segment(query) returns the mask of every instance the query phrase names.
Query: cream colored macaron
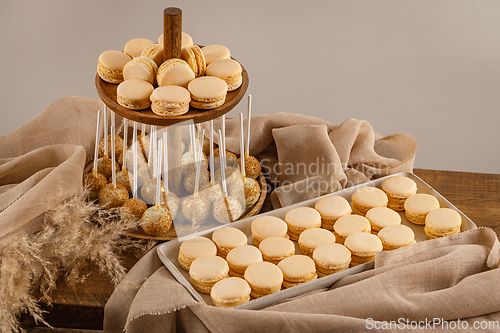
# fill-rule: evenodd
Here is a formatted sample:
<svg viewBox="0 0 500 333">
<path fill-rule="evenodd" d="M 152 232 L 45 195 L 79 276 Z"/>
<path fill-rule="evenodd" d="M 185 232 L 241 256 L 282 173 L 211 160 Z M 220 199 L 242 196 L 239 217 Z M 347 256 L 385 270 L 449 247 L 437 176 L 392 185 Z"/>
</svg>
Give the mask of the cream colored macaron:
<svg viewBox="0 0 500 333">
<path fill-rule="evenodd" d="M 222 257 L 225 258 L 230 251 L 238 246 L 247 245 L 247 237 L 244 232 L 236 228 L 227 226 L 218 229 L 213 232 L 212 237 L 212 241 L 216 244 L 217 248 L 217 254 Z"/>
<path fill-rule="evenodd" d="M 229 308 L 243 304 L 249 301 L 250 297 L 251 289 L 248 283 L 243 278 L 235 277 L 231 277 L 220 280 L 216 283 L 211 289 L 210 295 L 214 306 L 219 307 Z"/>
<path fill-rule="evenodd" d="M 223 258 L 216 256 L 206 256 L 195 259 L 192 263 L 189 272 L 191 283 L 195 289 L 203 293 L 210 294 L 212 288 L 216 282 L 229 277 L 229 268 L 227 262 Z"/>
<path fill-rule="evenodd" d="M 214 109 L 224 104 L 225 102 L 227 91 L 227 85 L 225 81 L 217 77 L 203 76 L 190 81 L 188 85 L 188 89 L 191 94 L 191 100 L 190 105 L 198 109 Z"/>
<path fill-rule="evenodd" d="M 105 81 L 110 83 L 117 84 L 123 81 L 123 68 L 128 62 L 132 60 L 132 57 L 120 51 L 113 50 L 109 50 L 104 52 L 100 55 L 98 59 L 97 72 L 100 78 Z"/>
<path fill-rule="evenodd" d="M 191 265 L 194 260 L 201 257 L 208 256 L 216 256 L 217 252 L 217 248 L 213 241 L 205 237 L 193 237 L 182 242 L 179 249 L 178 261 L 180 266 L 184 269 L 189 271 Z"/>
<path fill-rule="evenodd" d="M 309 207 L 298 207 L 290 210 L 285 216 L 285 221 L 287 224 L 288 230 L 288 234 L 291 240 L 298 240 L 301 233 L 305 230 L 313 228 L 319 228 L 321 225 L 321 216 L 318 211 L 313 208 Z"/>
<path fill-rule="evenodd" d="M 426 216 L 431 211 L 440 208 L 440 204 L 436 197 L 429 194 L 419 193 L 413 195 L 406 199 L 404 204 L 405 214 L 409 222 L 420 225 L 424 225 Z"/>
<path fill-rule="evenodd" d="M 383 250 L 382 242 L 379 237 L 370 233 L 355 233 L 348 236 L 345 241 L 344 245 L 351 251 L 351 266 L 356 266 L 374 260 L 376 252 L 379 252 Z"/>
<path fill-rule="evenodd" d="M 148 46 L 142 51 L 141 56 L 147 57 L 153 60 L 154 60 L 158 67 L 163 63 L 163 46 L 159 44 L 152 44 Z"/>
<path fill-rule="evenodd" d="M 260 250 L 256 247 L 251 245 L 243 245 L 234 248 L 228 253 L 226 259 L 228 263 L 229 267 L 229 272 L 230 276 L 243 277 L 247 267 L 254 263 L 263 261 L 262 254 Z"/>
<path fill-rule="evenodd" d="M 242 82 L 242 68 L 240 64 L 236 60 L 232 59 L 222 59 L 212 62 L 206 69 L 206 75 L 218 77 L 222 79 L 226 82 L 228 87 L 228 91 L 233 91 L 237 89 L 241 86 Z"/>
<path fill-rule="evenodd" d="M 153 92 L 154 88 L 152 84 L 146 81 L 138 79 L 131 79 L 123 82 L 118 85 L 117 90 L 117 102 L 122 106 L 129 109 L 136 110 L 142 110 L 147 108 L 151 105 L 150 96 Z"/>
<path fill-rule="evenodd" d="M 181 49 L 189 46 L 193 45 L 193 41 L 192 37 L 188 34 L 184 32 L 182 32 L 181 37 Z M 162 45 L 163 47 L 164 43 L 164 34 L 161 34 L 158 39 L 158 44 Z"/>
<path fill-rule="evenodd" d="M 401 224 L 401 216 L 395 211 L 387 207 L 376 207 L 369 209 L 365 216 L 369 221 L 371 225 L 371 233 L 376 234 L 383 228 L 390 225 L 396 225 Z"/>
<path fill-rule="evenodd" d="M 351 214 L 351 207 L 348 201 L 344 198 L 340 196 L 334 195 L 329 195 L 317 201 L 315 205 L 315 209 L 320 213 L 322 221 L 321 227 L 329 230 L 333 230 L 333 227 L 336 221 L 341 217 Z"/>
<path fill-rule="evenodd" d="M 317 247 L 314 251 L 312 257 L 316 265 L 317 273 L 319 277 L 321 277 L 329 275 L 348 269 L 351 261 L 351 253 L 344 245 L 336 243 L 329 243 L 327 244 L 323 244 Z"/>
<path fill-rule="evenodd" d="M 347 215 L 342 217 L 335 223 L 334 228 L 334 234 L 336 238 L 336 243 L 344 244 L 345 239 L 351 234 L 360 232 L 365 233 L 371 233 L 371 224 L 367 218 L 359 215 Z"/>
<path fill-rule="evenodd" d="M 124 80 L 137 79 L 141 79 L 153 84 L 155 83 L 155 79 L 158 69 L 156 62 L 152 59 L 144 56 L 136 57 L 130 61 L 124 66 L 123 73 Z"/>
<path fill-rule="evenodd" d="M 214 44 L 212 45 L 208 45 L 201 48 L 202 51 L 204 55 L 206 63 L 207 66 L 211 64 L 213 62 L 217 60 L 224 59 L 229 59 L 230 57 L 230 50 L 226 47 L 222 45 L 218 45 Z"/>
<path fill-rule="evenodd" d="M 354 213 L 359 215 L 364 216 L 368 210 L 374 207 L 382 207 L 387 206 L 388 202 L 388 198 L 384 191 L 378 188 L 371 186 L 366 186 L 358 189 L 353 193 L 352 197 L 352 201 L 351 205 Z"/>
<path fill-rule="evenodd" d="M 302 254 L 312 257 L 313 251 L 314 253 L 315 248 L 322 244 L 335 243 L 336 239 L 334 234 L 330 231 L 326 229 L 320 228 L 314 228 L 312 229 L 308 229 L 302 232 L 299 237 L 298 242 L 299 246 L 301 250 Z"/>
<path fill-rule="evenodd" d="M 182 59 L 173 58 L 163 62 L 159 68 L 156 77 L 158 86 L 175 85 L 181 86 L 188 89 L 188 84 L 196 77 L 190 66 Z"/>
<path fill-rule="evenodd" d="M 278 268 L 280 268 L 283 274 L 283 288 L 289 288 L 317 279 L 318 276 L 316 272 L 316 268 L 314 260 L 308 256 L 304 255 L 294 255 L 283 260 L 278 263 Z"/>
<path fill-rule="evenodd" d="M 267 262 L 258 262 L 250 265 L 245 271 L 244 278 L 252 289 L 251 294 L 252 297 L 257 298 L 268 295 L 272 294 L 281 290 L 282 285 L 283 281 L 283 274 L 281 270 L 274 264 Z"/>
<path fill-rule="evenodd" d="M 206 72 L 206 65 L 204 56 L 199 46 L 197 45 L 192 45 L 182 49 L 181 54 L 181 58 L 189 64 L 194 73 L 196 77 L 204 76 Z"/>
<path fill-rule="evenodd" d="M 382 242 L 383 248 L 386 251 L 395 249 L 413 244 L 415 244 L 415 236 L 413 230 L 409 227 L 405 225 L 391 225 L 383 228 L 378 234 L 378 236 Z"/>
<path fill-rule="evenodd" d="M 460 232 L 462 221 L 460 214 L 456 211 L 450 208 L 440 208 L 431 211 L 426 215 L 424 231 L 427 237 L 430 239 L 456 234 Z"/>
<path fill-rule="evenodd" d="M 396 211 L 404 211 L 404 203 L 407 198 L 412 195 L 416 194 L 417 190 L 417 185 L 414 180 L 413 180 L 408 177 L 404 176 L 392 176 L 388 178 L 383 181 L 381 187 L 383 191 L 387 194 L 388 198 L 388 207 Z"/>
<path fill-rule="evenodd" d="M 163 116 L 175 116 L 184 114 L 189 111 L 190 93 L 186 88 L 179 86 L 170 85 L 158 87 L 150 94 L 151 108 L 155 114 Z"/>
<path fill-rule="evenodd" d="M 287 238 L 287 226 L 286 222 L 279 218 L 274 216 L 261 216 L 253 220 L 251 224 L 252 242 L 257 248 L 263 240 L 270 237 L 280 237 Z"/>
<path fill-rule="evenodd" d="M 154 42 L 148 39 L 142 38 L 137 38 L 130 40 L 125 44 L 124 49 L 124 53 L 125 53 L 132 57 L 139 57 L 145 48 L 152 44 L 154 44 Z"/>
<path fill-rule="evenodd" d="M 275 264 L 279 263 L 282 260 L 295 254 L 295 247 L 294 243 L 290 240 L 282 237 L 270 237 L 265 239 L 260 243 L 259 248 L 262 254 L 263 260 Z"/>
</svg>

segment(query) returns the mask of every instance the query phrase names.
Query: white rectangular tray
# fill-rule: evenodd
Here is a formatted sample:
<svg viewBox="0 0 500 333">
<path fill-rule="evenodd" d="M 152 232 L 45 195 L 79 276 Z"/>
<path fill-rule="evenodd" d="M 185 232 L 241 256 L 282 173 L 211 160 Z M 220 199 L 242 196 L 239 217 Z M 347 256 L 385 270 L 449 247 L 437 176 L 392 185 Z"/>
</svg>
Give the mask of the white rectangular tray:
<svg viewBox="0 0 500 333">
<path fill-rule="evenodd" d="M 290 298 L 318 289 L 329 287 L 338 280 L 346 276 L 354 274 L 374 268 L 374 262 L 369 262 L 304 284 L 283 290 L 273 294 L 252 300 L 236 307 L 242 309 L 260 309 Z M 157 248 L 157 252 L 161 260 L 174 277 L 191 293 L 196 300 L 212 305 L 210 295 L 201 293 L 195 290 L 190 283 L 189 272 L 181 268 L 178 262 L 178 253 L 180 245 L 183 240 L 196 236 L 203 236 L 211 239 L 212 233 L 217 229 L 228 225 L 223 223 L 220 226 L 180 239 L 171 240 L 161 245 Z M 296 207 L 314 207 L 315 203 L 323 197 L 323 196 L 261 214 L 232 223 L 230 225 L 243 231 L 248 236 L 248 244 L 252 244 L 250 227 L 253 220 L 258 217 L 269 215 L 278 217 L 284 219 L 287 212 Z M 418 189 L 418 193 L 425 193 L 433 195 L 438 199 L 440 206 L 450 208 L 455 210 L 462 216 L 462 222 L 461 231 L 464 231 L 476 228 L 475 224 L 440 194 L 421 179 L 412 173 L 400 173 L 396 175 L 408 176 L 416 182 Z M 345 189 L 328 195 L 335 195 L 342 196 L 350 202 L 352 194 L 360 187 L 369 186 L 381 187 L 382 182 L 387 178 L 395 175 L 391 175 Z M 404 212 L 399 212 L 403 224 L 412 228 L 415 234 L 415 238 L 417 242 L 427 240 L 424 230 L 424 226 L 416 225 L 409 222 L 406 218 Z M 298 243 L 294 242 L 296 246 L 296 255 L 301 253 Z"/>
</svg>

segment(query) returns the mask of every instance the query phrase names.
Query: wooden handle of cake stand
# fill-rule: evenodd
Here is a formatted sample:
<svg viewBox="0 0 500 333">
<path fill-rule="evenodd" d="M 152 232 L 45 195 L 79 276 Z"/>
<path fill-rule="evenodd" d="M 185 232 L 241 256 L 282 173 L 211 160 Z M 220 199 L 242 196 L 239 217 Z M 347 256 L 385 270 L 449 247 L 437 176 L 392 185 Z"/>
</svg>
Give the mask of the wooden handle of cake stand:
<svg viewBox="0 0 500 333">
<path fill-rule="evenodd" d="M 181 58 L 182 24 L 182 10 L 176 7 L 169 7 L 164 10 L 164 49 L 163 53 L 164 57 L 163 61 L 165 61 L 174 58 Z"/>
<path fill-rule="evenodd" d="M 182 22 L 182 10 L 176 7 L 169 7 L 164 10 L 164 39 L 163 62 L 173 58 L 181 58 Z M 179 196 L 183 194 L 181 183 L 182 176 L 181 171 L 182 166 L 181 161 L 181 156 L 182 152 L 180 151 L 181 143 L 181 129 L 177 126 L 171 126 L 168 131 L 169 139 L 169 164 L 172 170 L 169 174 L 169 186 L 170 190 Z"/>
</svg>

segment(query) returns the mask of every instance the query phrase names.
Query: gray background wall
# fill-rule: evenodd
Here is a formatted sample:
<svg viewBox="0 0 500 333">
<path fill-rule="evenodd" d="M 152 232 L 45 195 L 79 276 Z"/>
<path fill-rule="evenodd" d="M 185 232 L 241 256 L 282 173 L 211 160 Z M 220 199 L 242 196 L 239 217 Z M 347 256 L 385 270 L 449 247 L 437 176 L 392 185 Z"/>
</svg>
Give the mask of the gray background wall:
<svg viewBox="0 0 500 333">
<path fill-rule="evenodd" d="M 163 9 L 172 5 L 183 9 L 183 30 L 191 35 L 197 44 L 223 44 L 231 50 L 231 54 L 243 64 L 249 73 L 254 114 L 266 114 L 280 111 L 312 115 L 337 124 L 348 118 L 367 119 L 377 132 L 385 136 L 397 132 L 409 132 L 420 142 L 414 167 L 494 173 L 500 173 L 499 135 L 500 115 L 500 1 L 422 0 L 310 1 L 217 1 L 68 1 L 58 0 L 6 1 L 0 2 L 0 71 L 1 75 L 0 98 L 0 135 L 6 134 L 34 117 L 56 99 L 70 95 L 98 98 L 94 85 L 97 59 L 101 52 L 110 49 L 122 50 L 128 40 L 139 37 L 157 40 L 163 29 Z M 230 117 L 246 111 L 245 101 L 231 112 Z"/>
</svg>

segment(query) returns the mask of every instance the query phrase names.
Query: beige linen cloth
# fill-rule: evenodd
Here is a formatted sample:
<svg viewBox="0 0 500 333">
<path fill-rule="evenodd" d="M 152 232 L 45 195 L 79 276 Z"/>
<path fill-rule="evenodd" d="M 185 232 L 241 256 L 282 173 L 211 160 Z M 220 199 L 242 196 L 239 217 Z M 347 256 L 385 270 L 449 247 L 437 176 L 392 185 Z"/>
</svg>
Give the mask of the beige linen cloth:
<svg viewBox="0 0 500 333">
<path fill-rule="evenodd" d="M 473 331 L 472 327 L 481 328 L 480 332 L 500 332 L 500 244 L 494 232 L 486 227 L 434 240 L 421 242 L 408 247 L 392 251 L 377 253 L 374 269 L 341 279 L 329 289 L 321 289 L 306 295 L 260 310 L 225 309 L 198 303 L 172 276 L 159 259 L 155 251 L 151 251 L 134 266 L 112 295 L 105 307 L 104 332 L 111 332 L 216 332 L 224 333 L 233 332 L 417 332 L 437 330 L 455 332 Z"/>
</svg>

